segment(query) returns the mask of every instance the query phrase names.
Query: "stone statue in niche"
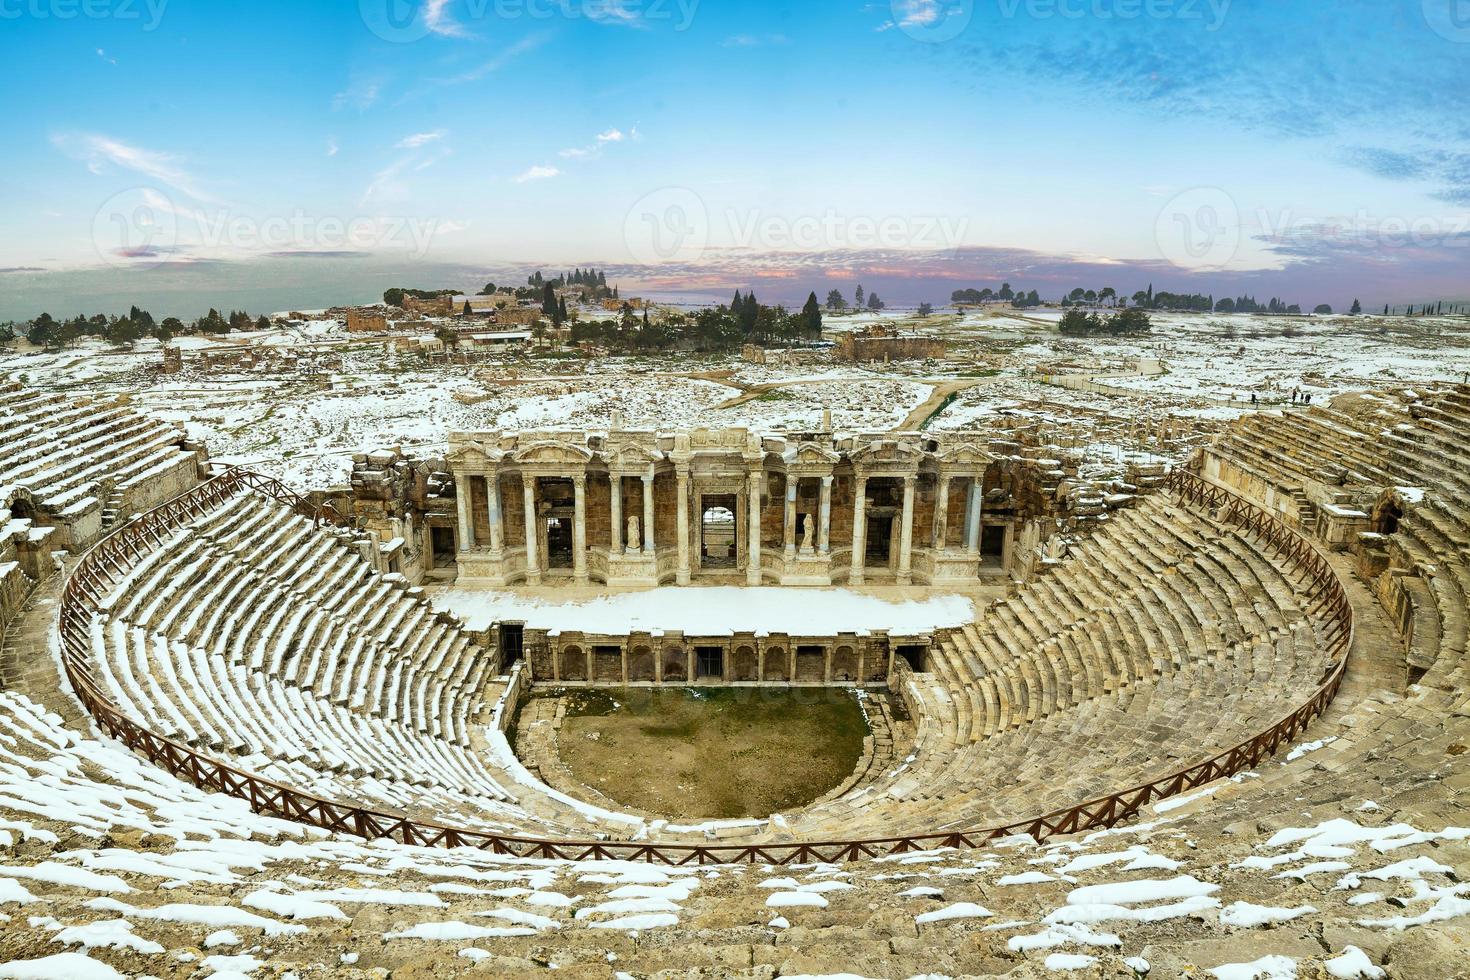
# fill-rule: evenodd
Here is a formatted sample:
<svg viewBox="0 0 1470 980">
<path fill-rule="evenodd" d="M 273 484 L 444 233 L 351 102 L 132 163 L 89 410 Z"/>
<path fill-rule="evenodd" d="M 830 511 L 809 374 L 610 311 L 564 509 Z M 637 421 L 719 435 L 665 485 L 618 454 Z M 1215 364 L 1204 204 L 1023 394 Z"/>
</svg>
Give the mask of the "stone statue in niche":
<svg viewBox="0 0 1470 980">
<path fill-rule="evenodd" d="M 640 521 L 638 517 L 634 516 L 627 519 L 627 535 L 625 543 L 625 549 L 627 553 L 640 553 L 642 543 Z"/>
<path fill-rule="evenodd" d="M 813 538 L 813 532 L 814 522 L 811 514 L 803 514 L 801 518 L 801 526 L 802 532 L 800 549 L 803 553 L 812 553 L 814 549 Z"/>
<path fill-rule="evenodd" d="M 1062 560 L 1067 552 L 1067 544 L 1059 535 L 1053 534 L 1047 540 L 1043 549 L 1043 558 L 1048 562 L 1056 562 Z"/>
</svg>

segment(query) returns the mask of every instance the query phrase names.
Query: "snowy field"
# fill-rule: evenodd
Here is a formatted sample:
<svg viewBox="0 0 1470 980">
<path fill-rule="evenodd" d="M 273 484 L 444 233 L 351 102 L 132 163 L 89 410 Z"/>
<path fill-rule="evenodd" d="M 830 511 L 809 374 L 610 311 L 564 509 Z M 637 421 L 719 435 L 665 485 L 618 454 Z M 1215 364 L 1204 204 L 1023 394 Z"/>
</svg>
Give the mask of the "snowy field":
<svg viewBox="0 0 1470 980">
<path fill-rule="evenodd" d="M 916 320 L 903 313 L 832 318 L 834 332 L 881 321 L 943 335 L 951 346 L 947 360 L 851 366 L 831 361 L 785 368 L 747 364 L 737 356 L 678 353 L 657 357 L 578 358 L 565 352 L 513 353 L 472 365 L 430 365 L 419 354 L 391 351 L 382 339 L 347 334 L 343 325 L 325 320 L 259 334 L 178 338 L 188 360 L 182 374 L 163 376 L 158 345 L 151 340 L 120 352 L 93 341 L 59 353 L 36 353 L 23 343 L 0 353 L 0 375 L 99 399 L 125 399 L 139 409 L 184 426 L 218 461 L 254 467 L 304 490 L 345 486 L 354 453 L 394 446 L 430 458 L 444 450 L 449 431 L 544 428 L 580 430 L 608 427 L 617 411 L 625 427 L 664 430 L 742 426 L 769 433 L 816 429 L 828 410 L 838 431 L 887 431 L 907 423 L 937 430 L 986 429 L 1001 437 L 1022 428 L 1035 440 L 1082 454 L 1087 478 L 1115 478 L 1130 460 L 1181 459 L 1250 407 L 1252 393 L 1269 405 L 1309 392 L 1317 405 L 1344 391 L 1461 379 L 1470 369 L 1470 319 L 1157 314 L 1151 337 L 1078 340 L 1056 334 L 1057 309 L 992 309 Z M 191 361 L 201 351 L 253 344 L 340 359 L 342 369 L 316 374 L 265 371 L 202 372 Z M 1049 382 L 1059 376 L 1105 384 L 1106 391 L 1083 391 Z M 1160 361 L 1161 373 L 1137 376 L 1139 358 Z"/>
<path fill-rule="evenodd" d="M 459 615 L 471 629 L 482 630 L 499 621 L 524 621 L 528 628 L 616 635 L 649 630 L 658 636 L 669 630 L 696 636 L 719 636 L 742 632 L 768 634 L 823 635 L 851 632 L 867 636 L 874 630 L 886 630 L 893 636 L 911 636 L 974 621 L 977 612 L 971 599 L 961 595 L 938 595 L 920 600 L 893 601 L 848 590 L 793 590 L 777 588 L 699 587 L 697 602 L 691 602 L 689 588 L 671 588 L 605 595 L 581 601 L 546 599 L 524 592 L 449 589 L 432 596 L 434 607 Z"/>
</svg>

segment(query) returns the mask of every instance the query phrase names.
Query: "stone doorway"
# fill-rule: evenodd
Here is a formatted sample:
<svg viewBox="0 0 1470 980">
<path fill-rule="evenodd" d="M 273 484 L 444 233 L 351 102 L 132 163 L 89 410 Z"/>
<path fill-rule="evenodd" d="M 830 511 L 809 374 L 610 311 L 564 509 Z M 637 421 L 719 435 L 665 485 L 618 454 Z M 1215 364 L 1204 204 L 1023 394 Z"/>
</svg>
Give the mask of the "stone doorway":
<svg viewBox="0 0 1470 980">
<path fill-rule="evenodd" d="M 499 625 L 499 644 L 501 655 L 501 670 L 507 669 L 513 664 L 523 659 L 524 655 L 524 624 L 504 624 Z"/>
<path fill-rule="evenodd" d="M 892 549 L 892 538 L 895 520 L 892 514 L 870 514 L 868 520 L 868 525 L 865 544 L 865 567 L 889 568 Z"/>
<path fill-rule="evenodd" d="M 724 651 L 719 647 L 697 647 L 696 652 L 696 680 L 705 679 L 722 680 L 724 676 Z"/>
<path fill-rule="evenodd" d="M 737 567 L 736 498 L 734 494 L 724 495 L 703 495 L 701 499 L 700 540 L 700 567 L 712 569 L 733 569 Z"/>
<path fill-rule="evenodd" d="M 896 649 L 897 656 L 907 663 L 911 670 L 917 673 L 922 673 L 926 671 L 926 658 L 927 648 L 921 645 L 899 645 Z"/>
<path fill-rule="evenodd" d="M 545 519 L 547 564 L 550 569 L 571 569 L 573 565 L 572 520 L 561 517 L 549 517 Z"/>
<path fill-rule="evenodd" d="M 987 524 L 982 526 L 980 541 L 981 564 L 988 567 L 999 567 L 1003 565 L 1008 526 L 1003 524 Z"/>
<path fill-rule="evenodd" d="M 452 567 L 456 564 L 457 546 L 455 528 L 448 526 L 431 526 L 429 529 L 432 567 L 436 569 Z"/>
</svg>

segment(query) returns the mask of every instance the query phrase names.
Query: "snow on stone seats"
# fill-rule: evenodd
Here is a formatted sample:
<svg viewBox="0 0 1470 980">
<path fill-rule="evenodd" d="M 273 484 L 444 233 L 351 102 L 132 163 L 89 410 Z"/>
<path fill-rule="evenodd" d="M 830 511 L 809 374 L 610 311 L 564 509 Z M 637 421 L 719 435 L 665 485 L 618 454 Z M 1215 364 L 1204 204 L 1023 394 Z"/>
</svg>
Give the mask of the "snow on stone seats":
<svg viewBox="0 0 1470 980">
<path fill-rule="evenodd" d="M 792 824 L 800 832 L 842 827 L 847 836 L 926 826 L 938 831 L 1000 825 L 1061 808 L 1155 778 L 1236 744 L 1271 725 L 1313 695 L 1332 663 L 1297 598 L 1307 592 L 1304 578 L 1286 573 L 1253 539 L 1194 510 L 1155 496 L 1117 517 L 1047 575 L 933 646 L 926 673 L 905 675 L 902 692 L 919 723 L 915 750 L 908 764 L 858 792 L 815 807 Z"/>
<path fill-rule="evenodd" d="M 518 804 L 503 773 L 493 771 L 475 720 L 493 659 L 396 576 L 382 576 L 359 556 L 348 532 L 318 529 L 285 506 L 254 494 L 241 494 L 175 533 L 135 565 L 101 602 L 101 612 L 90 621 L 92 660 L 108 694 L 136 720 L 161 734 L 236 758 L 241 765 L 287 785 L 326 797 L 455 821 L 480 829 L 503 830 L 537 826 L 540 821 Z"/>
<path fill-rule="evenodd" d="M 1077 967 L 1100 975 L 1256 975 L 1439 978 L 1463 972 L 1464 928 L 1470 912 L 1470 773 L 1462 763 L 1470 735 L 1470 669 L 1464 645 L 1464 485 L 1458 474 L 1419 464 L 1392 473 L 1424 498 L 1407 507 L 1387 545 L 1429 583 L 1424 598 L 1440 629 L 1423 677 L 1406 691 L 1340 702 L 1301 745 L 1266 762 L 1240 780 L 1220 782 L 1112 830 L 1035 844 L 1013 840 L 980 851 L 917 853 L 838 867 L 648 868 L 617 862 L 527 860 L 463 849 L 443 851 L 352 839 L 249 813 L 242 802 L 186 787 L 115 744 L 81 736 L 16 693 L 0 692 L 0 897 L 9 920 L 0 931 L 0 961 L 36 960 L 69 976 L 171 975 L 194 968 L 246 971 L 262 961 L 311 975 L 371 976 L 373 970 L 448 971 L 474 964 L 494 975 L 526 975 L 553 966 L 591 977 L 693 970 L 742 977 L 850 972 L 874 976 L 1006 974 L 1031 978 Z M 1072 621 L 1091 610 L 1099 586 L 1080 581 L 1037 594 L 1045 578 L 1018 597 L 1031 605 L 1001 614 L 1012 632 Z M 1447 461 L 1465 455 L 1470 399 L 1429 399 L 1445 428 L 1411 422 Z M 1007 739 L 1106 702 L 1057 694 L 1055 708 L 985 739 Z M 1353 602 L 1363 616 L 1373 613 L 1371 594 L 1359 586 Z M 1146 691 L 1181 669 L 1116 688 Z M 1070 561 L 1047 577 L 1082 572 Z M 984 644 L 990 615 L 973 630 Z"/>
<path fill-rule="evenodd" d="M 1315 774 L 1309 754 L 1265 777 L 1135 824 L 1039 846 L 1016 839 L 979 851 L 929 851 L 846 865 L 659 867 L 621 861 L 547 860 L 356 839 L 249 812 L 242 801 L 183 785 L 115 744 L 83 736 L 21 695 L 0 691 L 0 898 L 9 919 L 0 930 L 0 963 L 9 975 L 99 977 L 293 973 L 302 976 L 448 975 L 471 968 L 492 976 L 566 975 L 591 977 L 708 975 L 744 978 L 849 973 L 857 963 L 863 976 L 1040 976 L 1081 965 L 1111 976 L 1175 976 L 1239 964 L 1231 975 L 1254 976 L 1274 964 L 1274 975 L 1379 977 L 1375 963 L 1412 980 L 1452 976 L 1464 950 L 1455 944 L 1453 917 L 1470 911 L 1457 880 L 1470 857 L 1470 830 L 1391 795 L 1379 778 L 1349 789 Z"/>
<path fill-rule="evenodd" d="M 122 407 L 107 407 L 22 386 L 12 381 L 0 381 L 0 433 L 5 433 L 6 451 L 0 458 L 0 499 L 8 488 L 24 487 L 33 501 L 64 525 L 80 524 L 88 528 L 78 536 L 84 544 L 121 518 L 124 505 L 138 509 L 153 505 L 196 482 L 197 455 L 182 447 L 183 437 L 177 428 Z"/>
<path fill-rule="evenodd" d="M 1237 533 L 1156 496 L 1116 520 L 1049 576 L 937 646 L 932 670 L 908 684 L 920 720 L 916 760 L 878 783 L 787 819 L 800 834 L 847 837 L 857 827 L 888 834 L 1027 817 L 1154 776 L 1253 735 L 1312 692 L 1326 666 L 1309 624 L 1290 597 L 1297 586 Z M 112 698 L 150 728 L 202 748 L 229 753 L 268 777 L 320 795 L 500 829 L 533 819 L 517 802 L 565 827 L 583 826 L 582 810 L 506 777 L 473 734 L 491 659 L 394 577 L 377 575 L 339 532 L 321 531 L 280 504 L 245 493 L 183 528 L 137 563 L 106 599 L 90 626 L 94 660 Z M 721 830 L 726 837 L 786 836 L 788 831 L 755 821 Z"/>
<path fill-rule="evenodd" d="M 1358 437 L 1345 439 L 1364 462 L 1355 471 L 1339 466 L 1333 474 L 1342 493 L 1360 499 L 1391 497 L 1403 508 L 1391 526 L 1363 534 L 1353 548 L 1382 549 L 1391 563 L 1362 591 L 1363 602 L 1403 600 L 1411 607 L 1393 627 L 1411 626 L 1394 639 L 1404 646 L 1414 681 L 1404 696 L 1395 691 L 1381 692 L 1351 707 L 1352 725 L 1315 754 L 1322 767 L 1347 774 L 1380 773 L 1385 767 L 1401 766 L 1403 779 L 1420 785 L 1442 778 L 1463 797 L 1470 788 L 1470 776 L 1458 763 L 1470 742 L 1470 634 L 1467 630 L 1467 599 L 1470 595 L 1470 513 L 1464 503 L 1470 496 L 1470 387 L 1455 386 L 1433 391 L 1404 390 L 1397 399 L 1379 395 L 1355 397 L 1355 415 L 1335 401 L 1332 408 L 1313 407 L 1295 420 L 1302 433 L 1274 457 L 1255 460 L 1266 482 L 1279 486 L 1298 474 L 1323 472 L 1322 446 L 1333 445 L 1334 431 L 1349 427 Z M 1234 461 L 1241 439 L 1226 438 L 1218 450 Z"/>
</svg>

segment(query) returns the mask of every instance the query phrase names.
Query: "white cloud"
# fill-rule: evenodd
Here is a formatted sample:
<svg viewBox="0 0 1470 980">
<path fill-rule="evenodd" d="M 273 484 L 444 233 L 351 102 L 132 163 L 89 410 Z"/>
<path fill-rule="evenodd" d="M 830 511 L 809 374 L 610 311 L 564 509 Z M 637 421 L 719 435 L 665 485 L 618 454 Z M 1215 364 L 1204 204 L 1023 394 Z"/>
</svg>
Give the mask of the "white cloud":
<svg viewBox="0 0 1470 980">
<path fill-rule="evenodd" d="M 512 179 L 517 183 L 524 183 L 532 181 L 553 178 L 559 176 L 561 172 L 557 167 L 536 165 Z"/>
<path fill-rule="evenodd" d="M 329 137 L 327 140 L 327 146 L 326 155 L 329 157 L 335 157 L 339 151 L 339 145 L 335 139 Z"/>
<path fill-rule="evenodd" d="M 87 133 L 52 134 L 51 142 L 59 149 L 84 162 L 93 174 L 105 174 L 109 166 L 129 170 L 164 184 L 196 200 L 211 201 L 213 197 L 200 189 L 196 178 L 180 166 L 175 156 L 134 146 L 104 135 Z"/>
<path fill-rule="evenodd" d="M 332 109 L 337 110 L 352 108 L 361 111 L 366 110 L 376 103 L 381 92 L 382 84 L 379 80 L 362 76 L 355 76 L 344 90 L 335 94 L 332 101 Z"/>
<path fill-rule="evenodd" d="M 430 32 L 440 36 L 458 38 L 462 38 L 470 36 L 463 26 L 448 15 L 447 8 L 451 0 L 425 0 L 423 11 L 424 24 Z"/>
<path fill-rule="evenodd" d="M 559 151 L 559 156 L 568 159 L 584 159 L 597 156 L 606 145 L 630 141 L 636 141 L 640 136 L 636 127 L 626 132 L 615 127 L 598 134 L 592 144 L 587 146 L 569 148 Z"/>
<path fill-rule="evenodd" d="M 96 52 L 99 58 L 108 63 L 113 65 L 117 65 L 117 59 L 107 55 L 104 49 L 98 48 Z"/>
<path fill-rule="evenodd" d="M 929 27 L 940 19 L 942 11 L 940 0 L 897 0 L 893 6 L 895 13 L 901 14 L 897 25 L 901 27 Z"/>
<path fill-rule="evenodd" d="M 599 23 L 638 27 L 643 27 L 638 11 L 629 7 L 629 0 L 590 0 L 583 4 L 582 11 L 589 20 Z"/>
<path fill-rule="evenodd" d="M 394 145 L 397 149 L 415 149 L 440 140 L 446 135 L 446 131 L 441 129 L 430 132 L 417 133 L 404 138 Z"/>
<path fill-rule="evenodd" d="M 521 55 L 530 52 L 548 41 L 552 35 L 548 30 L 525 37 L 505 48 L 489 60 L 476 67 L 458 75 L 428 80 L 428 85 L 409 95 L 423 94 L 426 90 L 443 86 L 455 85 L 476 81 L 503 68 Z"/>
<path fill-rule="evenodd" d="M 450 155 L 451 151 L 443 147 L 427 152 L 423 151 L 421 146 L 415 146 L 376 173 L 361 197 L 358 205 L 364 207 L 379 199 L 401 197 L 406 194 L 406 184 L 402 179 L 405 175 L 425 171 Z"/>
<path fill-rule="evenodd" d="M 775 34 L 760 36 L 745 34 L 729 36 L 721 42 L 722 46 L 729 48 L 748 48 L 769 45 L 778 46 L 790 44 L 790 38 L 783 34 Z"/>
</svg>

